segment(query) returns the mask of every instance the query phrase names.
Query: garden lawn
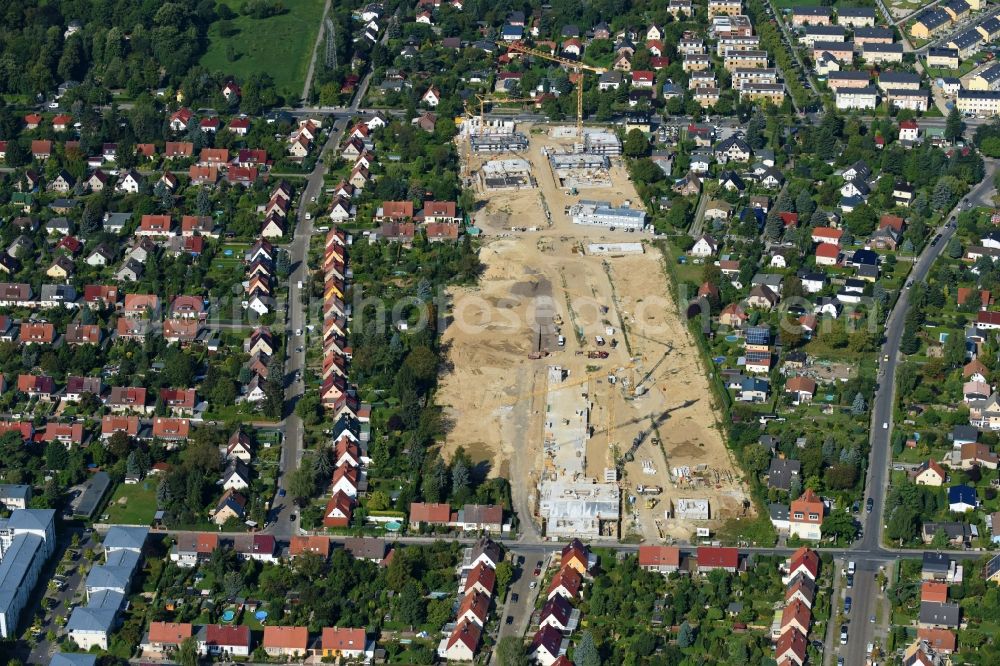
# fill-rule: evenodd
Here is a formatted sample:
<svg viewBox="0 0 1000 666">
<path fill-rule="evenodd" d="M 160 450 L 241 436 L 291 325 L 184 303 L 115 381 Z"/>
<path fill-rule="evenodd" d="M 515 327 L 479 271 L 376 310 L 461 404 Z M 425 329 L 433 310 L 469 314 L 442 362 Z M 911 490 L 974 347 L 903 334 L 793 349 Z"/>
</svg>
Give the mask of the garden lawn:
<svg viewBox="0 0 1000 666">
<path fill-rule="evenodd" d="M 208 30 L 209 46 L 199 63 L 207 69 L 234 75 L 238 79 L 244 79 L 254 72 L 268 73 L 273 79 L 278 93 L 288 100 L 298 100 L 302 91 L 317 33 L 322 21 L 324 0 L 282 0 L 287 10 L 284 14 L 260 20 L 247 16 L 239 15 L 231 21 L 235 34 L 223 37 L 219 32 L 218 22 L 212 25 Z M 234 0 L 222 0 L 238 15 L 241 3 Z M 227 56 L 227 49 L 231 45 L 238 57 L 232 63 Z"/>
<path fill-rule="evenodd" d="M 152 522 L 156 508 L 156 495 L 157 481 L 153 478 L 147 478 L 136 484 L 120 484 L 107 508 L 108 524 L 118 524 L 147 525 Z"/>
</svg>

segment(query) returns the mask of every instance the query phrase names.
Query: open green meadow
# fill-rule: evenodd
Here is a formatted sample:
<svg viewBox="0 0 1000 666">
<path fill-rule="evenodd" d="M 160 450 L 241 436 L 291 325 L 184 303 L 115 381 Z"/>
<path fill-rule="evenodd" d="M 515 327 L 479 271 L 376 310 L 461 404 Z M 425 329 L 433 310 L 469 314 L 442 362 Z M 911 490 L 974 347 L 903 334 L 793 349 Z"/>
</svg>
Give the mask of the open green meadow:
<svg viewBox="0 0 1000 666">
<path fill-rule="evenodd" d="M 208 69 L 234 75 L 238 79 L 246 77 L 255 72 L 265 72 L 273 78 L 278 92 L 288 100 L 297 100 L 301 94 L 317 33 L 321 24 L 324 4 L 324 0 L 282 0 L 288 11 L 280 15 L 264 19 L 257 19 L 239 14 L 240 3 L 235 0 L 223 0 L 238 16 L 229 22 L 233 32 L 226 36 L 220 34 L 219 21 L 209 28 L 209 46 L 200 63 Z M 237 59 L 230 60 L 231 55 Z"/>
</svg>

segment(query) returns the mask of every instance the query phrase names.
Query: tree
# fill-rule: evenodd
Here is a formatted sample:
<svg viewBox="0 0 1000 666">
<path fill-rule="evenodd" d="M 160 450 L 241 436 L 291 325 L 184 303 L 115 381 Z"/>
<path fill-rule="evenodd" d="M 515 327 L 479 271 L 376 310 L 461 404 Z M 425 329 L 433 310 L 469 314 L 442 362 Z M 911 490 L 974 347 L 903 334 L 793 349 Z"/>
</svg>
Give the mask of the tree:
<svg viewBox="0 0 1000 666">
<path fill-rule="evenodd" d="M 854 237 L 868 236 L 875 228 L 878 222 L 878 215 L 874 208 L 866 204 L 862 204 L 844 216 L 844 221 L 848 230 Z"/>
<path fill-rule="evenodd" d="M 452 467 L 452 486 L 453 494 L 457 494 L 468 489 L 470 481 L 469 469 L 463 457 L 456 457 Z"/>
<path fill-rule="evenodd" d="M 225 572 L 222 582 L 222 589 L 224 594 L 228 597 L 238 597 L 243 591 L 245 584 L 243 577 L 239 571 L 233 570 Z"/>
<path fill-rule="evenodd" d="M 195 206 L 197 215 L 202 216 L 208 215 L 211 211 L 211 197 L 208 188 L 204 187 L 200 187 L 197 192 Z"/>
<path fill-rule="evenodd" d="M 949 241 L 946 250 L 949 257 L 953 259 L 957 259 L 961 258 L 963 250 L 961 242 L 957 237 L 952 237 Z"/>
<path fill-rule="evenodd" d="M 781 237 L 783 229 L 783 222 L 776 208 L 773 208 L 767 217 L 764 232 L 764 236 L 766 240 L 773 243 L 779 241 Z"/>
<path fill-rule="evenodd" d="M 593 636 L 590 631 L 584 631 L 574 651 L 573 658 L 573 663 L 577 666 L 600 666 L 601 660 Z"/>
<path fill-rule="evenodd" d="M 762 473 L 769 465 L 771 456 L 769 451 L 763 446 L 759 444 L 751 444 L 744 449 L 743 454 L 743 458 L 744 466 L 749 473 L 756 475 Z"/>
<path fill-rule="evenodd" d="M 172 498 L 167 478 L 163 478 L 158 484 L 156 494 L 156 504 L 158 509 L 165 509 L 170 503 Z"/>
<path fill-rule="evenodd" d="M 411 580 L 404 585 L 398 599 L 398 620 L 410 626 L 416 626 L 422 624 L 426 616 L 426 606 L 422 595 L 415 581 Z"/>
<path fill-rule="evenodd" d="M 900 344 L 900 351 L 907 355 L 915 354 L 920 348 L 920 342 L 918 336 L 917 338 L 915 327 L 907 324 L 904 329 Z"/>
<path fill-rule="evenodd" d="M 853 488 L 856 482 L 858 470 L 854 463 L 846 462 L 838 462 L 827 469 L 825 476 L 825 480 L 828 487 L 835 490 L 844 490 Z"/>
<path fill-rule="evenodd" d="M 858 391 L 855 396 L 852 403 L 852 414 L 857 415 L 863 415 L 867 408 L 866 402 L 863 395 Z"/>
<path fill-rule="evenodd" d="M 796 197 L 795 202 L 795 209 L 799 216 L 800 221 L 804 221 L 811 217 L 816 208 L 808 188 L 803 188 Z"/>
<path fill-rule="evenodd" d="M 133 477 L 142 477 L 143 470 L 140 467 L 137 454 L 137 451 L 134 450 L 128 454 L 126 461 L 126 474 Z"/>
<path fill-rule="evenodd" d="M 51 440 L 46 447 L 45 453 L 46 467 L 50 470 L 63 470 L 67 465 L 69 458 L 68 452 L 64 444 L 56 440 Z"/>
<path fill-rule="evenodd" d="M 174 656 L 174 660 L 181 666 L 197 666 L 199 662 L 199 655 L 197 643 L 195 637 L 189 637 L 181 642 Z"/>
<path fill-rule="evenodd" d="M 497 586 L 499 590 L 506 590 L 513 576 L 514 570 L 512 563 L 508 560 L 504 560 L 497 565 L 495 573 Z"/>
<path fill-rule="evenodd" d="M 916 537 L 918 528 L 918 522 L 916 514 L 910 507 L 899 505 L 894 508 L 886 526 L 886 536 L 890 539 L 904 543 L 910 542 Z"/>
<path fill-rule="evenodd" d="M 856 523 L 853 517 L 843 510 L 833 512 L 825 518 L 821 526 L 821 532 L 823 536 L 835 539 L 845 538 L 849 541 L 853 541 L 857 534 L 858 528 Z"/>
<path fill-rule="evenodd" d="M 677 646 L 683 649 L 691 646 L 694 640 L 694 631 L 690 624 L 685 620 L 680 626 L 677 638 Z"/>
<path fill-rule="evenodd" d="M 953 106 L 947 116 L 944 131 L 945 139 L 954 144 L 961 136 L 964 130 L 964 123 L 958 110 L 957 106 Z"/>
<path fill-rule="evenodd" d="M 383 490 L 376 490 L 369 494 L 367 508 L 371 511 L 382 511 L 387 510 L 390 506 L 390 500 L 388 495 Z"/>
<path fill-rule="evenodd" d="M 943 357 L 944 361 L 952 368 L 957 367 L 964 364 L 966 353 L 964 337 L 960 331 L 949 331 L 947 339 L 944 346 Z"/>
<path fill-rule="evenodd" d="M 300 500 L 306 500 L 314 495 L 316 488 L 316 478 L 313 470 L 303 466 L 293 472 L 289 477 L 287 491 L 291 494 L 293 498 Z"/>
<path fill-rule="evenodd" d="M 638 129 L 631 129 L 627 135 L 623 147 L 623 151 L 626 156 L 633 158 L 643 157 L 649 155 L 650 145 L 648 139 L 642 131 Z"/>
<path fill-rule="evenodd" d="M 525 652 L 524 644 L 520 637 L 508 635 L 500 639 L 497 645 L 496 654 L 500 666 L 527 666 L 530 662 Z"/>
</svg>

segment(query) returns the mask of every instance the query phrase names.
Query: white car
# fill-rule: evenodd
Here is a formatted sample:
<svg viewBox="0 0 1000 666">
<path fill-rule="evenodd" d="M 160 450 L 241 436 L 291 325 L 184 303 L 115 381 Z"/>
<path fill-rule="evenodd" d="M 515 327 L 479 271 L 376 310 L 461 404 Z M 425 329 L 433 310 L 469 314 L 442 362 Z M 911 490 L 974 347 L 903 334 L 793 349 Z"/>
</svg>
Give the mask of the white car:
<svg viewBox="0 0 1000 666">
<path fill-rule="evenodd" d="M 883 422 L 883 429 L 888 429 L 888 424 L 887 422 Z"/>
</svg>

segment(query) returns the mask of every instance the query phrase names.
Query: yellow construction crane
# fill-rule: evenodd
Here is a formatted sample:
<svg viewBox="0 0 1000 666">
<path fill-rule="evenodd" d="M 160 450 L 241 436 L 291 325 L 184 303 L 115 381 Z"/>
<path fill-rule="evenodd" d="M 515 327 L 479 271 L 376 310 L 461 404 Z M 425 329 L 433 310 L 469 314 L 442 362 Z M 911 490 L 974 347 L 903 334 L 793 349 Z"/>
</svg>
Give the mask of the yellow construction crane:
<svg viewBox="0 0 1000 666">
<path fill-rule="evenodd" d="M 522 53 L 559 63 L 565 67 L 575 70 L 577 77 L 578 96 L 577 103 L 577 134 L 582 138 L 583 134 L 582 130 L 583 108 L 582 102 L 583 98 L 583 70 L 589 71 L 600 74 L 607 72 L 607 68 L 596 67 L 584 64 L 580 62 L 554 55 L 525 46 L 519 42 L 514 42 L 508 46 L 508 50 Z"/>
</svg>

